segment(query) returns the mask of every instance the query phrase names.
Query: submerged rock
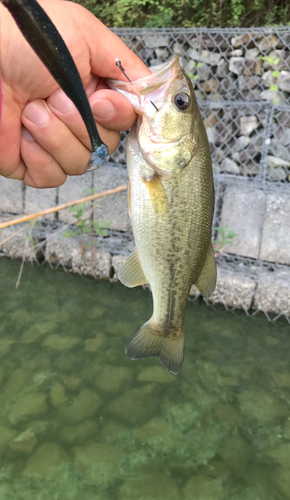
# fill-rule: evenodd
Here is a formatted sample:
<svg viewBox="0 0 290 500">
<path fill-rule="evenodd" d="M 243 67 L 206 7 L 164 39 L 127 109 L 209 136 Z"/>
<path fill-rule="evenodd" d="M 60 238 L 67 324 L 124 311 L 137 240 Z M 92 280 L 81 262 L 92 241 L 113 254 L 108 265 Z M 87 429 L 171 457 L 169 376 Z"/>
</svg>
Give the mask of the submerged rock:
<svg viewBox="0 0 290 500">
<path fill-rule="evenodd" d="M 196 475 L 191 478 L 183 489 L 184 496 L 184 500 L 222 500 L 226 497 L 226 493 L 222 486 L 222 479 L 212 479 L 204 475 Z"/>
<path fill-rule="evenodd" d="M 169 475 L 158 473 L 146 474 L 139 478 L 130 479 L 124 482 L 119 491 L 119 500 L 134 500 L 138 499 L 147 500 L 158 500 L 162 499 L 171 500 L 177 500 L 180 496 L 177 486 L 174 481 Z"/>
<path fill-rule="evenodd" d="M 117 448 L 111 444 L 105 443 L 99 443 L 88 446 L 75 448 L 75 468 L 78 473 L 83 473 L 91 484 L 94 484 L 101 487 L 106 487 L 114 483 L 119 476 L 121 461 L 122 458 Z"/>
<path fill-rule="evenodd" d="M 35 447 L 37 443 L 37 440 L 32 430 L 31 429 L 27 429 L 14 439 L 10 444 L 10 449 L 15 452 L 22 453 L 31 453 Z"/>
<path fill-rule="evenodd" d="M 9 414 L 9 420 L 13 423 L 17 423 L 25 420 L 29 417 L 33 417 L 42 414 L 46 413 L 47 409 L 47 402 L 46 404 L 47 395 L 44 393 L 31 393 L 33 394 L 28 394 L 19 398 L 13 406 Z"/>
<path fill-rule="evenodd" d="M 50 392 L 50 397 L 52 404 L 55 408 L 59 407 L 65 400 L 65 389 L 63 385 L 59 383 L 56 383 L 52 388 Z"/>
<path fill-rule="evenodd" d="M 80 422 L 85 419 L 90 418 L 94 415 L 97 409 L 101 406 L 102 402 L 101 398 L 97 394 L 91 390 L 86 388 L 82 388 L 77 396 L 74 397 L 72 403 L 67 406 L 61 405 L 58 411 L 61 417 L 69 422 Z"/>
<path fill-rule="evenodd" d="M 65 427 L 61 430 L 59 435 L 59 439 L 63 442 L 70 445 L 82 445 L 88 440 L 95 440 L 97 435 L 98 425 L 94 420 L 85 420 L 77 425 L 69 425 Z"/>
<path fill-rule="evenodd" d="M 8 427 L 0 424 L 0 449 L 8 443 L 15 437 L 16 433 L 16 431 L 15 430 Z"/>
<path fill-rule="evenodd" d="M 60 351 L 73 348 L 74 347 L 78 344 L 80 343 L 81 339 L 77 337 L 70 337 L 68 336 L 64 337 L 56 335 L 51 335 L 47 337 L 43 343 L 43 345 L 55 350 Z"/>
<path fill-rule="evenodd" d="M 47 479 L 53 477 L 56 471 L 61 465 L 69 460 L 68 456 L 64 449 L 56 443 L 47 442 L 40 445 L 40 446 L 32 456 L 28 460 L 24 469 L 23 474 L 31 476 L 40 476 Z"/>
<path fill-rule="evenodd" d="M 176 377 L 171 373 L 167 371 L 161 366 L 151 366 L 143 369 L 139 374 L 137 378 L 137 380 L 144 382 L 150 382 L 169 383 L 173 383 L 176 379 Z"/>
<path fill-rule="evenodd" d="M 115 399 L 111 401 L 107 407 L 108 412 L 124 419 L 134 424 L 143 424 L 153 416 L 156 410 L 158 400 L 150 395 L 135 389 L 125 392 Z"/>
</svg>

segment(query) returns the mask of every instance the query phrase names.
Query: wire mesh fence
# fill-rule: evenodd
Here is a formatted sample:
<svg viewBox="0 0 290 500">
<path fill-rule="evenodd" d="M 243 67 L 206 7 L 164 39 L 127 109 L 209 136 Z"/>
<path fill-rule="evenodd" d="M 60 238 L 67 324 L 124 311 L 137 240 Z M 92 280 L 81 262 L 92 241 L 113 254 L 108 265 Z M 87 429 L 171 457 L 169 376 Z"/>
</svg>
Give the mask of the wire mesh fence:
<svg viewBox="0 0 290 500">
<path fill-rule="evenodd" d="M 269 320 L 276 320 L 282 317 L 290 323 L 290 102 L 290 31 L 288 27 L 246 29 L 117 29 L 113 31 L 149 66 L 160 64 L 175 54 L 179 55 L 182 67 L 192 80 L 211 148 L 216 193 L 213 236 L 218 268 L 217 289 L 207 303 L 222 304 L 229 310 L 241 308 L 248 314 L 264 313 Z M 23 234 L 26 247 L 25 259 L 42 264 L 48 262 L 52 267 L 117 280 L 118 269 L 134 245 L 130 221 L 127 214 L 126 193 L 119 193 L 96 207 L 89 203 L 79 214 L 64 212 L 49 220 L 43 220 L 36 226 L 27 228 L 0 246 L 0 253 L 23 258 Z M 80 178 L 70 179 L 62 188 L 46 191 L 56 204 L 82 197 L 86 191 L 110 189 L 126 182 L 126 133 L 122 133 L 120 146 L 101 170 Z M 101 220 L 107 229 L 107 235 L 96 232 L 93 225 Z M 26 207 L 34 195 L 24 188 L 22 206 Z M 15 229 L 3 231 L 1 240 L 9 239 Z M 191 296 L 198 297 L 198 292 L 193 285 Z"/>
</svg>

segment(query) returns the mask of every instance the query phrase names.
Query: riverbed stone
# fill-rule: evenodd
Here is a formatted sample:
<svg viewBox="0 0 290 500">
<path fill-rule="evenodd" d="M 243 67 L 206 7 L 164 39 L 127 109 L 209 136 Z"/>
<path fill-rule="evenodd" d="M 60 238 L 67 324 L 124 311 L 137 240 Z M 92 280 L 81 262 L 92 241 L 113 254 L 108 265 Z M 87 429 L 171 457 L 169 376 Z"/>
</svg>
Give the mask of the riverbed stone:
<svg viewBox="0 0 290 500">
<path fill-rule="evenodd" d="M 0 424 L 0 449 L 10 442 L 15 436 L 16 435 L 16 431 L 15 430 L 8 427 Z"/>
<path fill-rule="evenodd" d="M 287 416 L 289 413 L 290 408 L 285 401 L 257 386 L 252 386 L 249 391 L 244 391 L 238 395 L 238 399 L 241 411 L 248 419 L 256 419 L 260 423 L 269 423 L 280 417 Z"/>
<path fill-rule="evenodd" d="M 132 369 L 122 366 L 104 365 L 98 376 L 96 377 L 95 384 L 99 389 L 105 392 L 116 392 L 120 391 L 120 387 L 125 384 L 129 383 L 133 375 Z"/>
<path fill-rule="evenodd" d="M 223 488 L 221 479 L 212 479 L 205 475 L 199 474 L 191 477 L 184 488 L 183 487 L 184 500 L 192 500 L 193 498 L 197 500 L 224 500 L 226 493 Z"/>
<path fill-rule="evenodd" d="M 264 220 L 260 251 L 259 252 L 259 257 L 260 259 L 272 262 L 278 262 L 282 264 L 290 265 L 290 255 L 289 251 L 290 245 L 290 201 L 287 195 L 275 193 L 274 192 L 267 195 Z"/>
<path fill-rule="evenodd" d="M 99 407 L 101 406 L 102 402 L 100 396 L 90 389 L 86 388 L 82 388 L 78 394 L 72 400 L 67 406 L 63 405 L 59 407 L 58 412 L 61 418 L 65 420 L 70 423 L 76 423 L 80 422 L 85 419 L 93 417 Z"/>
<path fill-rule="evenodd" d="M 85 351 L 92 352 L 97 352 L 104 344 L 106 340 L 104 334 L 100 333 L 101 334 L 97 334 L 95 337 L 88 339 L 85 340 Z"/>
<path fill-rule="evenodd" d="M 107 412 L 125 420 L 127 420 L 132 424 L 137 424 L 142 425 L 151 418 L 154 414 L 156 410 L 157 406 L 157 399 L 150 395 L 151 394 L 146 394 L 136 389 L 132 389 L 125 392 L 115 399 L 110 402 L 107 407 Z"/>
<path fill-rule="evenodd" d="M 52 405 L 56 408 L 63 404 L 65 400 L 65 389 L 63 385 L 59 383 L 56 383 L 52 388 L 50 392 L 50 397 Z"/>
<path fill-rule="evenodd" d="M 174 450 L 178 448 L 182 442 L 183 438 L 182 434 L 176 427 L 172 426 L 165 420 L 161 418 L 155 418 L 146 423 L 145 425 L 134 430 L 134 435 L 138 438 L 142 445 L 146 445 L 150 447 L 154 452 L 160 454 L 164 453 L 168 453 L 170 450 Z"/>
<path fill-rule="evenodd" d="M 37 443 L 37 440 L 32 430 L 28 428 L 11 441 L 10 445 L 10 449 L 15 452 L 20 453 L 31 453 L 35 447 Z"/>
<path fill-rule="evenodd" d="M 143 369 L 139 374 L 137 378 L 138 381 L 145 382 L 170 383 L 172 383 L 176 380 L 175 376 L 171 373 L 167 371 L 161 366 L 151 366 Z"/>
<path fill-rule="evenodd" d="M 11 411 L 9 413 L 9 419 L 12 423 L 16 424 L 29 418 L 34 417 L 46 413 L 47 409 L 47 402 L 46 404 L 47 395 L 44 393 L 32 393 L 20 397 L 12 407 Z"/>
<path fill-rule="evenodd" d="M 177 486 L 172 478 L 168 475 L 156 472 L 152 472 L 150 475 L 143 474 L 142 477 L 132 478 L 124 482 L 121 486 L 119 492 L 118 500 L 134 500 L 138 499 L 147 500 L 158 500 L 162 499 L 171 500 L 175 500 L 180 497 Z"/>
<path fill-rule="evenodd" d="M 67 425 L 60 431 L 59 435 L 59 439 L 63 442 L 70 446 L 77 445 L 83 445 L 86 441 L 90 441 L 90 442 L 94 441 L 97 435 L 98 425 L 96 421 L 87 419 L 76 425 Z"/>
<path fill-rule="evenodd" d="M 73 348 L 81 342 L 81 339 L 77 337 L 63 336 L 55 335 L 51 335 L 47 337 L 46 338 L 43 343 L 43 346 L 48 347 L 52 349 L 57 351 L 61 351 Z"/>
<path fill-rule="evenodd" d="M 87 480 L 92 484 L 94 484 L 100 487 L 107 487 L 115 482 L 120 472 L 121 456 L 117 448 L 109 443 L 98 443 L 83 447 L 75 447 L 75 468 L 78 473 L 85 474 Z"/>
<path fill-rule="evenodd" d="M 23 474 L 28 476 L 41 477 L 45 479 L 49 479 L 53 477 L 58 468 L 64 463 L 68 462 L 69 458 L 67 454 L 63 448 L 56 443 L 51 442 L 47 442 L 40 445 L 40 446 L 27 461 L 26 465 L 24 469 Z"/>
<path fill-rule="evenodd" d="M 232 241 L 234 245 L 225 245 L 222 250 L 228 253 L 240 255 L 253 258 L 258 258 L 260 246 L 261 236 L 263 225 L 266 201 L 266 195 L 264 191 L 260 189 L 254 188 L 247 184 L 241 182 L 234 185 L 228 185 L 224 196 L 221 216 L 220 221 L 220 226 L 224 228 L 227 226 L 237 234 Z"/>
<path fill-rule="evenodd" d="M 258 284 L 253 303 L 253 307 L 257 309 L 279 314 L 282 312 L 289 315 L 290 313 L 290 272 L 288 268 L 276 270 L 274 272 L 260 271 L 258 278 Z"/>
</svg>

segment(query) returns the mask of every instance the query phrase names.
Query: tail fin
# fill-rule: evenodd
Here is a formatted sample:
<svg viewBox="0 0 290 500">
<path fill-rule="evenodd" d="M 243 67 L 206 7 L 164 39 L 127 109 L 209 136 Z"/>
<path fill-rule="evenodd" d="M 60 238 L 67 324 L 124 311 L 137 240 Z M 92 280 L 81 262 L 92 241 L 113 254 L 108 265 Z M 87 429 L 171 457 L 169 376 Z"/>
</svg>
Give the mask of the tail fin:
<svg viewBox="0 0 290 500">
<path fill-rule="evenodd" d="M 127 345 L 125 351 L 126 355 L 133 360 L 154 356 L 158 357 L 160 361 L 166 369 L 175 374 L 179 372 L 182 366 L 184 357 L 184 332 L 182 332 L 178 338 L 172 338 L 162 335 L 162 333 L 153 329 L 150 320 L 144 324 Z"/>
</svg>

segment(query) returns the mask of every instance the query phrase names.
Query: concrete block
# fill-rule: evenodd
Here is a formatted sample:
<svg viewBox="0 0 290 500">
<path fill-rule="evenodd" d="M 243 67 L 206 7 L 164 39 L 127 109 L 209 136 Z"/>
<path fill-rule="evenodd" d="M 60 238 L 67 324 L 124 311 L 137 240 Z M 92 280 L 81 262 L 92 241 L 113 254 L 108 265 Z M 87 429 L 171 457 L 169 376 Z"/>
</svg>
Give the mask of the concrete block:
<svg viewBox="0 0 290 500">
<path fill-rule="evenodd" d="M 242 308 L 245 310 L 249 310 L 251 306 L 253 297 L 255 291 L 256 285 L 255 281 L 239 273 L 232 271 L 222 269 L 218 267 L 217 270 L 217 282 L 215 290 L 211 296 L 207 300 L 209 303 L 226 305 L 231 308 Z M 191 297 L 199 294 L 197 288 L 193 285 L 190 292 Z"/>
<path fill-rule="evenodd" d="M 132 232 L 132 228 L 131 221 L 128 214 L 127 191 L 117 193 L 106 197 L 98 201 L 98 207 L 94 212 L 94 219 L 101 222 L 110 222 L 109 228 L 121 231 L 127 231 Z M 97 191 L 100 192 L 111 189 L 121 185 L 127 185 L 128 180 L 127 171 L 125 168 L 118 166 L 112 166 L 108 164 L 94 173 L 94 186 Z"/>
<path fill-rule="evenodd" d="M 266 261 L 276 262 L 283 264 L 290 264 L 290 202 L 289 195 L 276 193 L 267 194 L 265 219 L 263 228 L 259 258 Z"/>
<path fill-rule="evenodd" d="M 59 237 L 55 238 L 52 236 L 47 238 L 46 253 L 46 260 L 55 265 L 62 265 L 67 269 L 81 274 L 93 276 L 99 278 L 110 278 L 111 260 L 111 256 L 109 253 L 97 248 L 94 241 L 86 240 L 82 237 L 72 238 Z"/>
<path fill-rule="evenodd" d="M 261 271 L 258 277 L 258 284 L 253 303 L 253 307 L 257 309 L 261 309 L 268 312 L 282 313 L 290 315 L 290 270 L 287 269 L 283 270 L 277 270 L 274 272 Z"/>
<path fill-rule="evenodd" d="M 63 185 L 59 187 L 59 204 L 67 203 L 90 195 L 93 187 L 93 173 L 88 173 L 81 176 L 68 176 L 66 181 Z M 59 220 L 70 224 L 74 223 L 76 219 L 68 209 L 59 212 Z"/>
<path fill-rule="evenodd" d="M 31 236 L 27 230 L 23 230 L 22 232 L 18 233 L 20 227 L 14 226 L 0 230 L 0 252 L 6 256 L 15 259 L 21 259 L 25 256 L 25 260 L 32 261 L 36 260 L 38 249 L 35 245 L 35 241 L 31 240 Z"/>
<path fill-rule="evenodd" d="M 18 180 L 10 179 L 0 176 L 0 212 L 5 212 L 13 214 L 18 214 L 23 213 L 23 182 Z"/>
<path fill-rule="evenodd" d="M 266 200 L 266 194 L 261 190 L 244 183 L 237 183 L 234 185 L 228 185 L 225 192 L 219 226 L 222 227 L 227 227 L 239 235 L 233 239 L 233 245 L 227 245 L 223 247 L 223 251 L 231 254 L 235 254 L 247 257 L 258 258 L 259 252 Z"/>
<path fill-rule="evenodd" d="M 26 186 L 25 191 L 25 205 L 24 214 L 30 214 L 34 213 L 54 207 L 55 207 L 56 203 L 56 188 L 38 189 Z M 53 214 L 47 215 L 43 218 L 50 220 L 54 220 L 56 216 L 54 212 Z"/>
</svg>

